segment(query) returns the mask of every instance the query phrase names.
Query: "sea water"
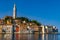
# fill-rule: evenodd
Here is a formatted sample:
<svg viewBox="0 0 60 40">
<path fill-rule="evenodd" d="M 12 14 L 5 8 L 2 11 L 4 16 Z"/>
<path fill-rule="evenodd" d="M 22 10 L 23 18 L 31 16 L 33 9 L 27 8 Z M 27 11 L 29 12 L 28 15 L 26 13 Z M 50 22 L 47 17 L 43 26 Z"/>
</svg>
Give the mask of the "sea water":
<svg viewBox="0 0 60 40">
<path fill-rule="evenodd" d="M 8 34 L 4 33 L 2 34 L 0 34 L 0 40 L 60 40 L 60 35 L 58 34 L 23 34 L 15 33 L 17 34 L 6 33 Z"/>
</svg>

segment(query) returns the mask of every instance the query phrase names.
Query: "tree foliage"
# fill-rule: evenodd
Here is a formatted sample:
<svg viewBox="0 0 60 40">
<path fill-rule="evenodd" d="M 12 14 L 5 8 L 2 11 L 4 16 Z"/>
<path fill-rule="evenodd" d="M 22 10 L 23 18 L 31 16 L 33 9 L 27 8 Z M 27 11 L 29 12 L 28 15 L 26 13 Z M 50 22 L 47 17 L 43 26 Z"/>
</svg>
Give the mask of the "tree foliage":
<svg viewBox="0 0 60 40">
<path fill-rule="evenodd" d="M 14 19 L 10 16 L 5 16 L 4 21 L 6 24 L 7 20 L 11 20 L 11 24 L 13 20 Z"/>
<path fill-rule="evenodd" d="M 38 25 L 39 26 L 42 24 L 35 20 L 30 21 Z"/>
<path fill-rule="evenodd" d="M 10 20 L 14 19 L 10 16 L 5 16 L 4 20 L 7 20 L 12 19 Z"/>
<path fill-rule="evenodd" d="M 15 19 L 20 19 L 18 20 L 29 22 L 29 19 L 25 17 L 18 17 Z"/>
<path fill-rule="evenodd" d="M 24 17 L 18 17 L 15 19 L 20 20 L 22 21 L 20 22 L 24 21 L 28 22 L 26 23 L 31 22 L 37 24 L 39 26 L 42 24 L 35 20 L 29 20 L 28 18 Z M 10 16 L 6 16 L 4 20 L 6 22 L 8 20 L 12 20 L 13 22 L 13 18 Z"/>
</svg>

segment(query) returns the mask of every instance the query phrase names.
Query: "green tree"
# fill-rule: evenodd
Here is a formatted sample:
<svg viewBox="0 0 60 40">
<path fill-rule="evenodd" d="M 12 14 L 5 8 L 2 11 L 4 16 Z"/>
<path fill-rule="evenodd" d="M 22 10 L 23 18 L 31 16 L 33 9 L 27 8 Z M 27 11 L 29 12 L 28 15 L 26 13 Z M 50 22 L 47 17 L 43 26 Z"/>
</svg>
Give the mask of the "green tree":
<svg viewBox="0 0 60 40">
<path fill-rule="evenodd" d="M 29 22 L 29 19 L 25 17 L 18 17 L 15 19 L 20 19 L 18 20 Z"/>
<path fill-rule="evenodd" d="M 10 16 L 5 16 L 4 21 L 6 24 L 7 20 L 11 20 L 11 24 L 13 20 L 14 19 Z"/>
<path fill-rule="evenodd" d="M 38 22 L 39 21 L 33 20 L 30 22 L 37 24 L 39 26 L 42 24 Z"/>
</svg>

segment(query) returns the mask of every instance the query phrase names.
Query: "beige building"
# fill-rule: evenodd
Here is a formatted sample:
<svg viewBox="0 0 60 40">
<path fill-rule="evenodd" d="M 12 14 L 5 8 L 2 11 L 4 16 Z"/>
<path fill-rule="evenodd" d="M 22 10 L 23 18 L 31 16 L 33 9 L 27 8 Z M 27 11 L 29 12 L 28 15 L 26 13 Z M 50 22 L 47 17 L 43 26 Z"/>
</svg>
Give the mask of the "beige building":
<svg viewBox="0 0 60 40">
<path fill-rule="evenodd" d="M 4 25 L 0 25 L 0 33 L 2 33 L 2 26 Z"/>
</svg>

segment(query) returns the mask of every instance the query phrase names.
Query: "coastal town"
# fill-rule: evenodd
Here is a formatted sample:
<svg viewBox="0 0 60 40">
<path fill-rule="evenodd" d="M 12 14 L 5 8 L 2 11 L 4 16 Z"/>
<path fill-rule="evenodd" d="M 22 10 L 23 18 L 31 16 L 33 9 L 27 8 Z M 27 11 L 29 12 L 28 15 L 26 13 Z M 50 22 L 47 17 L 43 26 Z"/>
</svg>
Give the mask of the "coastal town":
<svg viewBox="0 0 60 40">
<path fill-rule="evenodd" d="M 58 32 L 58 28 L 56 26 L 48 25 L 43 25 L 40 23 L 34 20 L 29 20 L 28 18 L 24 17 L 18 17 L 17 14 L 17 10 L 16 12 L 17 9 L 15 4 L 14 3 L 13 12 L 13 16 L 8 16 L 8 15 L 1 19 L 0 20 L 0 33 L 12 33 L 14 28 L 14 32 L 19 33 L 33 33 L 37 32 L 42 33 L 57 33 Z M 14 26 L 14 27 L 13 28 L 13 26 Z"/>
</svg>

